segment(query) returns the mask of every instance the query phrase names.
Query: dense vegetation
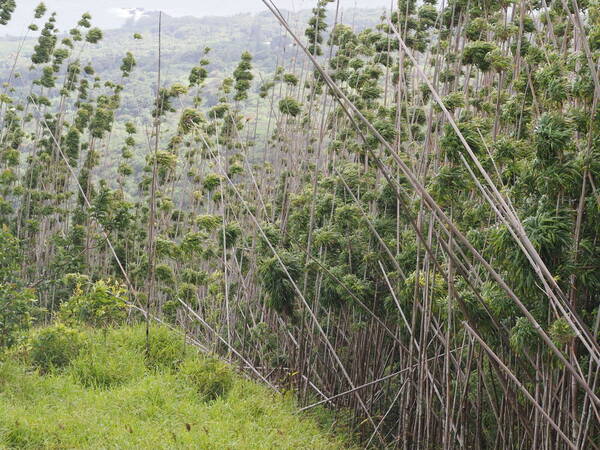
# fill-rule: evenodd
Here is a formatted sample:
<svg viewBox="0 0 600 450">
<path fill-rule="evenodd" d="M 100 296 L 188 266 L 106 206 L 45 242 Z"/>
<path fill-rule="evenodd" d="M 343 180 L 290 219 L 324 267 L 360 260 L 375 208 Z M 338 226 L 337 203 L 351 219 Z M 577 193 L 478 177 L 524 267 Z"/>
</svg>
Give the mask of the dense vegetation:
<svg viewBox="0 0 600 450">
<path fill-rule="evenodd" d="M 378 25 L 363 30 L 346 24 L 338 3 L 318 0 L 301 34 L 265 0 L 291 46 L 283 44 L 272 74 L 258 73 L 252 53 L 244 51 L 226 76 L 219 78 L 215 99 L 207 101 L 214 51 L 203 47 L 184 82 L 166 82 L 163 77 L 168 50 L 161 39 L 156 48 L 158 70 L 150 105 L 144 112 L 121 121 L 122 100 L 137 66 L 134 33 L 116 76 L 104 79 L 82 55 L 103 40 L 88 14 L 65 36 L 55 31 L 54 18 L 41 4 L 35 12 L 39 37 L 29 57 L 31 85 L 25 98 L 14 87 L 12 73 L 1 96 L 0 251 L 1 346 L 19 349 L 21 336 L 34 322 L 79 322 L 104 329 L 122 321 L 146 320 L 145 358 L 151 359 L 156 320 L 177 328 L 201 348 L 235 361 L 249 374 L 274 389 L 291 386 L 307 410 L 324 403 L 352 427 L 365 446 L 415 448 L 599 448 L 600 198 L 597 188 L 600 171 L 600 82 L 597 69 L 600 55 L 600 3 L 595 0 L 399 0 Z M 112 138 L 117 126 L 126 131 L 121 145 Z M 143 147 L 145 156 L 138 167 L 131 160 Z M 10 2 L 5 2 L 3 17 L 10 20 Z"/>
</svg>

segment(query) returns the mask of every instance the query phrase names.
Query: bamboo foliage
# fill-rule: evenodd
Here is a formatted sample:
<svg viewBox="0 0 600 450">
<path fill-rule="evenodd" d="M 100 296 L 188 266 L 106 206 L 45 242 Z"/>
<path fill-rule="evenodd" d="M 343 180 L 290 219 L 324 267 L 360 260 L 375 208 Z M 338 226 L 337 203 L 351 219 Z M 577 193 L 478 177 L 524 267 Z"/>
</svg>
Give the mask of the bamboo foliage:
<svg viewBox="0 0 600 450">
<path fill-rule="evenodd" d="M 220 80 L 213 105 L 203 103 L 211 74 L 210 49 L 203 49 L 187 80 L 166 84 L 159 65 L 152 107 L 138 123 L 119 123 L 120 97 L 137 70 L 134 50 L 123 55 L 120 81 L 103 80 L 81 56 L 104 36 L 87 15 L 60 41 L 54 12 L 47 17 L 30 60 L 37 78 L 24 95 L 9 86 L 0 97 L 0 222 L 23 249 L 13 290 L 29 288 L 14 311 L 20 311 L 34 289 L 49 318 L 73 292 L 65 280 L 69 274 L 118 279 L 126 286 L 132 311 L 128 320 L 153 319 L 178 328 L 194 343 L 238 363 L 249 374 L 276 389 L 293 388 L 305 411 L 321 405 L 331 408 L 367 448 L 599 448 L 600 284 L 598 125 L 600 5 L 597 1 L 399 0 L 372 29 L 353 29 L 340 1 L 317 1 L 303 32 L 270 0 L 263 1 L 292 43 L 267 75 L 255 70 L 251 53 L 244 52 L 231 75 Z M 113 135 L 120 126 L 126 130 L 114 170 L 105 164 L 115 153 Z M 142 151 L 146 155 L 143 169 L 136 174 L 131 159 Z M 157 56 L 160 65 L 162 30 L 159 22 Z M 33 13 L 37 21 L 47 15 L 41 5 Z M 11 5 L 6 3 L 1 20 L 10 20 Z"/>
</svg>

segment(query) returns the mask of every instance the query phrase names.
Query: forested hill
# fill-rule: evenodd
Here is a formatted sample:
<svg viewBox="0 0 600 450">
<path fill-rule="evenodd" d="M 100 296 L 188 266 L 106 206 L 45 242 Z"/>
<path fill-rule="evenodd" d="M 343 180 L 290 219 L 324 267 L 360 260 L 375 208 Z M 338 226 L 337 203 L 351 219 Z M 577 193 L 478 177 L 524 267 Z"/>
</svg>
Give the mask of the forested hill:
<svg viewBox="0 0 600 450">
<path fill-rule="evenodd" d="M 213 106 L 217 101 L 216 86 L 223 77 L 230 76 L 242 53 L 248 50 L 252 55 L 255 69 L 265 76 L 273 73 L 277 66 L 291 64 L 294 57 L 299 54 L 272 14 L 265 12 L 258 14 L 242 14 L 226 17 L 173 17 L 163 14 L 162 24 L 163 36 L 163 69 L 162 78 L 165 83 L 186 82 L 190 69 L 202 58 L 205 47 L 211 48 L 210 73 L 204 97 L 205 105 Z M 155 91 L 157 70 L 158 12 L 147 12 L 135 21 L 131 19 L 120 28 L 104 31 L 105 38 L 95 46 L 86 48 L 81 53 L 82 61 L 93 62 L 94 69 L 104 79 L 119 79 L 122 59 L 128 50 L 136 56 L 137 69 L 127 81 L 128 87 L 123 96 L 123 101 L 119 113 L 126 120 L 144 113 L 148 115 Z M 36 38 L 28 37 L 17 59 L 17 69 L 21 77 L 13 82 L 15 89 L 24 88 L 26 93 L 30 83 L 40 74 L 29 70 Z M 18 49 L 23 37 L 4 38 L 0 43 L 0 79 L 5 80 L 12 69 Z M 355 24 L 357 30 L 376 25 L 383 9 L 345 9 L 340 16 Z M 290 23 L 295 24 L 300 34 L 310 16 L 310 10 L 293 13 L 287 13 Z M 141 39 L 133 39 L 134 33 L 140 33 Z"/>
<path fill-rule="evenodd" d="M 231 76 L 243 52 L 248 51 L 252 56 L 256 82 L 249 89 L 249 98 L 242 106 L 252 118 L 257 120 L 256 134 L 264 137 L 269 113 L 264 104 L 257 113 L 254 108 L 261 83 L 271 78 L 277 67 L 294 68 L 299 52 L 272 14 L 265 12 L 257 14 L 242 14 L 226 17 L 172 17 L 162 14 L 162 84 L 169 85 L 180 83 L 187 86 L 190 70 L 203 58 L 206 47 L 211 49 L 202 98 L 202 109 L 206 109 L 218 104 L 218 90 L 222 80 Z M 126 137 L 124 124 L 130 120 L 145 126 L 151 126 L 151 113 L 156 92 L 158 49 L 158 12 L 146 12 L 137 20 L 131 19 L 118 29 L 103 30 L 104 38 L 93 45 L 84 45 L 77 53 L 82 66 L 94 67 L 94 75 L 103 80 L 120 80 L 123 57 L 131 51 L 137 66 L 123 82 L 126 87 L 122 93 L 119 107 L 115 112 L 116 122 L 111 134 L 111 142 L 116 147 L 121 145 Z M 9 80 L 14 97 L 24 100 L 30 92 L 31 84 L 41 76 L 41 69 L 32 65 L 31 60 L 37 40 L 29 30 L 26 36 L 7 38 L 0 41 L 0 80 Z M 343 9 L 338 18 L 352 22 L 358 31 L 377 25 L 383 9 Z M 289 20 L 301 35 L 310 15 L 310 9 L 295 13 L 285 12 Z M 147 148 L 144 142 L 138 142 L 134 148 L 132 164 L 136 175 L 140 173 Z M 117 164 L 115 154 L 107 153 L 100 169 L 104 174 L 109 169 L 115 169 Z M 69 35 L 67 30 L 57 30 L 61 39 Z M 330 24 L 335 18 L 331 15 L 324 19 Z M 9 77 L 14 65 L 17 76 Z M 59 91 L 50 91 L 46 94 L 51 97 Z M 172 116 L 165 119 L 167 124 L 171 125 Z"/>
</svg>

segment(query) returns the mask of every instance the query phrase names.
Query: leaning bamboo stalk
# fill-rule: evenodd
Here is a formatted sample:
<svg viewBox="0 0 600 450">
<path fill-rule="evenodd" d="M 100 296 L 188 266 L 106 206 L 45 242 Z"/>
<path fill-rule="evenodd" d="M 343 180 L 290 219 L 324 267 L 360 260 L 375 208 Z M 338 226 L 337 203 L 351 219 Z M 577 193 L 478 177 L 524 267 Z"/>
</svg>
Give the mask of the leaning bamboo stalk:
<svg viewBox="0 0 600 450">
<path fill-rule="evenodd" d="M 356 391 L 382 382 L 406 372 L 410 371 L 419 366 L 415 364 L 411 366 L 387 375 L 359 386 L 354 387 L 354 388 L 330 397 L 324 400 L 302 407 L 299 411 L 311 409 L 322 404 L 352 393 Z M 457 352 L 463 349 L 465 347 L 463 346 L 450 350 L 453 352 Z M 438 355 L 429 359 L 430 360 L 434 360 L 441 357 L 446 355 Z"/>
<path fill-rule="evenodd" d="M 567 445 L 574 450 L 577 450 L 577 446 L 571 441 L 545 410 L 539 404 L 514 374 L 493 351 L 477 333 L 470 327 L 468 323 L 463 322 L 463 325 L 469 333 L 481 346 L 488 354 L 500 367 L 526 397 L 555 430 Z"/>
<path fill-rule="evenodd" d="M 253 373 L 254 373 L 270 387 L 275 390 L 277 390 L 275 386 L 270 382 L 248 361 L 225 339 L 210 326 L 201 316 L 178 297 L 176 298 L 182 306 L 187 309 L 190 314 L 195 318 L 205 327 L 220 341 L 227 346 L 229 350 L 234 353 L 237 357 L 241 359 L 243 363 L 251 369 Z"/>
<path fill-rule="evenodd" d="M 146 303 L 146 308 L 148 312 L 146 316 L 146 355 L 150 354 L 150 327 L 149 314 L 155 300 L 156 278 L 155 274 L 156 268 L 155 260 L 156 256 L 155 231 L 156 231 L 156 201 L 158 170 L 158 152 L 161 122 L 160 117 L 163 108 L 161 90 L 161 73 L 162 29 L 162 12 L 159 12 L 158 35 L 158 65 L 157 76 L 156 103 L 157 113 L 154 125 L 155 140 L 154 145 L 151 187 L 150 192 L 150 210 L 148 224 L 148 265 L 149 269 L 148 274 L 148 289 Z"/>
</svg>

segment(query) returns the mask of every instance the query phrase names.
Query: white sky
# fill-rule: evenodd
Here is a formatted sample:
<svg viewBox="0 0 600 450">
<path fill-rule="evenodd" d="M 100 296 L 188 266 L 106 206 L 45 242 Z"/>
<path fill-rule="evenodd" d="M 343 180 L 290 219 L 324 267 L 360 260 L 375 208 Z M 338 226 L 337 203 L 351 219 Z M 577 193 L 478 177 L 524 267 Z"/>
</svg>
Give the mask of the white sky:
<svg viewBox="0 0 600 450">
<path fill-rule="evenodd" d="M 220 16 L 246 12 L 259 12 L 267 10 L 261 0 L 90 0 L 45 0 L 48 10 L 57 12 L 57 22 L 60 30 L 65 31 L 74 25 L 83 12 L 89 11 L 93 17 L 93 23 L 103 29 L 118 28 L 124 21 L 122 10 L 132 8 L 143 8 L 147 10 L 161 10 L 172 16 L 183 16 L 188 15 L 200 17 L 210 15 Z M 40 0 L 17 0 L 17 8 L 12 19 L 7 26 L 0 26 L 0 34 L 22 35 L 25 29 L 31 22 L 33 15 L 33 10 Z M 396 0 L 339 0 L 341 8 L 364 7 L 377 7 L 388 6 Z M 318 0 L 274 0 L 275 4 L 280 8 L 292 10 L 313 8 Z"/>
</svg>

